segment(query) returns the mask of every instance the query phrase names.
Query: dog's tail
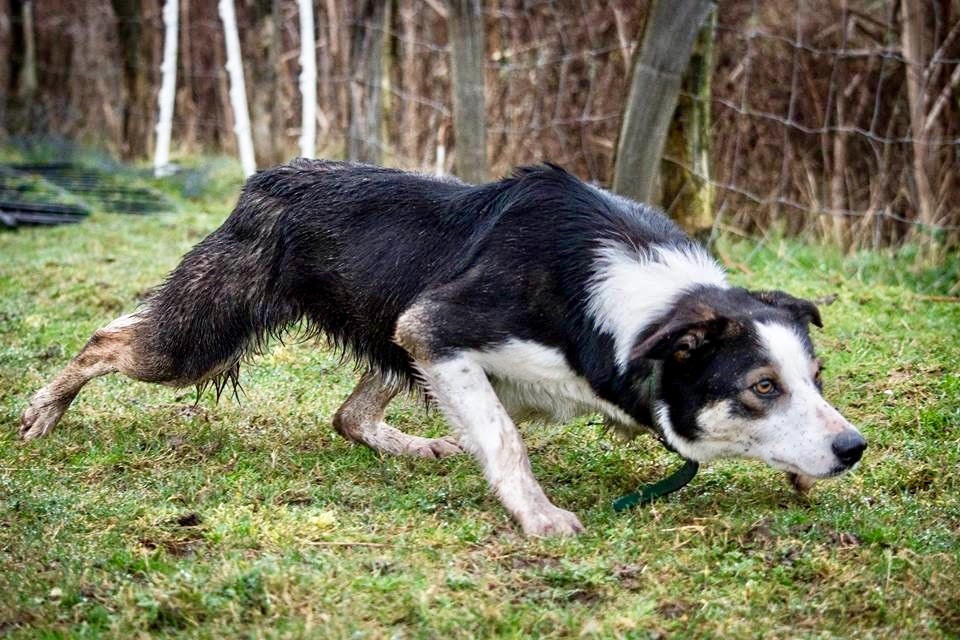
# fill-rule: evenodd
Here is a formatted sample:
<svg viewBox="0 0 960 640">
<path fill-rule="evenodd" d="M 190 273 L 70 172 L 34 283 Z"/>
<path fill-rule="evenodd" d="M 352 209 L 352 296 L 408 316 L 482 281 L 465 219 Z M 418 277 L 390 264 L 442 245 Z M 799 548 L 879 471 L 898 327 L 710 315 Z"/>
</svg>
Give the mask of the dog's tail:
<svg viewBox="0 0 960 640">
<path fill-rule="evenodd" d="M 261 348 L 267 340 L 303 315 L 289 295 L 283 275 L 284 243 L 280 220 L 284 211 L 273 199 L 264 197 L 258 186 L 259 175 L 248 182 L 234 211 L 224 224 L 188 252 L 163 283 L 148 296 L 141 310 L 137 312 L 139 334 L 135 346 L 141 359 L 150 360 L 157 380 L 176 386 L 196 385 L 201 389 L 212 383 L 219 394 L 230 381 L 236 390 L 239 366 L 244 356 Z"/>
</svg>

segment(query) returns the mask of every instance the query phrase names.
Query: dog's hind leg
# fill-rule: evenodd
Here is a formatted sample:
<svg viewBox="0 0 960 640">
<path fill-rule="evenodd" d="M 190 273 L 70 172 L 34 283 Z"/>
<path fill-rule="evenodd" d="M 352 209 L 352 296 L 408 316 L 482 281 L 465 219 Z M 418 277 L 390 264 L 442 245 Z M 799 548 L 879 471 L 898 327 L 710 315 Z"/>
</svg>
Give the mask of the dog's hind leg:
<svg viewBox="0 0 960 640">
<path fill-rule="evenodd" d="M 362 377 L 355 389 L 333 417 L 333 424 L 337 431 L 348 440 L 361 443 L 377 451 L 390 454 L 430 458 L 441 458 L 463 452 L 458 443 L 451 438 L 426 438 L 407 434 L 384 422 L 384 412 L 388 404 L 397 393 L 396 385 L 388 384 L 379 373 L 368 371 Z"/>
<path fill-rule="evenodd" d="M 35 393 L 20 420 L 19 435 L 27 440 L 44 436 L 54 428 L 83 386 L 92 379 L 109 373 L 120 372 L 134 379 L 149 381 L 160 381 L 157 376 L 156 364 L 140 354 L 136 346 L 139 325 L 146 320 L 142 316 L 136 313 L 120 317 L 95 332 L 82 350 L 51 382 Z"/>
</svg>

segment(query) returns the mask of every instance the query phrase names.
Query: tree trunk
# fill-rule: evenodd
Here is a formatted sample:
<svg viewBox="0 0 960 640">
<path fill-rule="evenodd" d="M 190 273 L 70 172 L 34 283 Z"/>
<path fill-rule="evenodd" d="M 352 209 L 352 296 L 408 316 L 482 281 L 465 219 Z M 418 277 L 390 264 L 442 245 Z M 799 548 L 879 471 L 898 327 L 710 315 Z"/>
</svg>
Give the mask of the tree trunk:
<svg viewBox="0 0 960 640">
<path fill-rule="evenodd" d="M 230 98 L 235 121 L 235 131 L 240 159 L 245 176 L 249 177 L 256 171 L 256 167 L 242 64 L 240 46 L 233 0 L 219 0 L 219 13 L 224 26 L 224 32 L 227 60 L 226 66 L 230 79 Z"/>
<path fill-rule="evenodd" d="M 163 58 L 161 69 L 162 80 L 158 100 L 159 117 L 156 126 L 156 142 L 154 162 L 154 174 L 159 177 L 168 172 L 170 146 L 172 131 L 172 122 L 174 110 L 176 93 L 177 52 L 179 24 L 178 0 L 166 0 L 163 10 L 163 19 L 165 28 Z"/>
<path fill-rule="evenodd" d="M 283 15 L 281 9 L 281 0 L 271 0 L 271 21 L 272 27 L 268 55 L 268 67 L 271 71 L 270 76 L 270 120 L 273 138 L 270 165 L 286 161 L 289 152 L 286 144 L 284 132 L 286 127 L 284 97 L 285 76 L 283 60 Z"/>
<path fill-rule="evenodd" d="M 0 0 L 0 62 L 0 99 L 0 144 L 4 141 L 9 130 L 6 118 L 7 108 L 7 89 L 10 82 L 10 74 L 13 69 L 12 42 L 12 32 L 11 9 L 7 0 Z"/>
<path fill-rule="evenodd" d="M 195 96 L 196 89 L 195 78 L 196 74 L 192 43 L 192 28 L 190 0 L 180 0 L 178 21 L 180 26 L 178 42 L 178 71 L 182 71 L 182 77 L 180 90 L 176 92 L 175 110 L 179 112 L 179 120 L 180 124 L 178 136 L 179 147 L 186 152 L 193 152 L 198 146 L 199 113 Z"/>
<path fill-rule="evenodd" d="M 704 18 L 712 6 L 710 0 L 651 0 L 641 42 L 638 46 L 631 75 L 631 82 L 615 152 L 613 191 L 640 201 L 650 201 L 653 196 L 665 141 L 676 105 L 683 72 L 687 65 L 693 44 Z"/>
<path fill-rule="evenodd" d="M 278 0 L 256 0 L 248 10 L 248 16 L 252 17 L 252 24 L 241 30 L 244 36 L 241 45 L 245 47 L 245 70 L 251 82 L 250 111 L 254 144 L 262 161 L 269 165 L 276 164 L 289 155 L 290 150 L 286 143 L 283 119 L 276 105 L 283 97 L 279 81 L 280 34 L 283 26 L 277 15 Z"/>
<path fill-rule="evenodd" d="M 398 21 L 400 25 L 400 45 L 401 53 L 396 69 L 391 70 L 397 78 L 397 84 L 400 89 L 408 94 L 417 95 L 426 95 L 426 91 L 420 87 L 423 75 L 417 73 L 417 66 L 419 51 L 411 44 L 417 40 L 417 26 L 422 20 L 421 13 L 425 8 L 411 0 L 401 0 L 398 4 Z M 423 152 L 419 145 L 423 119 L 421 105 L 414 101 L 402 101 L 399 110 L 399 154 L 406 158 L 417 158 Z"/>
<path fill-rule="evenodd" d="M 381 162 L 382 153 L 381 130 L 382 102 L 381 85 L 383 68 L 386 16 L 389 6 L 388 0 L 360 0 L 351 32 L 349 116 L 347 148 L 347 159 L 356 161 L 377 164 Z"/>
<path fill-rule="evenodd" d="M 924 51 L 925 25 L 922 0 L 902 0 L 901 5 L 902 18 L 901 41 L 905 62 L 907 91 L 909 103 L 913 158 L 912 168 L 916 192 L 917 217 L 919 222 L 929 225 L 934 223 L 935 207 L 933 190 L 931 186 L 931 166 L 930 148 L 927 142 L 927 133 L 924 126 L 926 119 L 924 71 L 926 67 L 926 55 Z"/>
<path fill-rule="evenodd" d="M 349 118 L 351 88 L 349 82 L 338 81 L 344 69 L 349 67 L 349 45 L 343 43 L 342 24 L 344 17 L 338 10 L 337 0 L 325 0 L 329 55 L 323 57 L 327 78 L 329 79 L 328 92 L 332 97 L 331 102 L 336 118 L 334 125 L 338 131 L 349 130 L 350 116 Z M 347 39 L 353 34 L 348 32 Z"/>
<path fill-rule="evenodd" d="M 313 0 L 298 0 L 300 15 L 300 62 L 301 70 L 299 81 L 302 103 L 301 117 L 300 156 L 312 158 L 316 155 L 316 141 L 317 75 L 315 33 L 314 24 Z"/>
<path fill-rule="evenodd" d="M 482 0 L 447 0 L 449 40 L 451 59 L 453 107 L 455 173 L 462 179 L 471 183 L 485 182 L 487 176 L 486 159 L 485 96 L 484 69 L 486 59 Z"/>
<path fill-rule="evenodd" d="M 121 100 L 122 128 L 121 151 L 125 157 L 140 157 L 148 155 L 151 143 L 150 124 L 153 120 L 153 102 L 150 85 L 149 70 L 151 56 L 144 45 L 143 8 L 140 0 L 112 0 L 112 6 L 117 19 L 117 34 L 122 62 L 125 99 Z"/>
<path fill-rule="evenodd" d="M 23 55 L 18 82 L 18 96 L 26 104 L 31 103 L 34 99 L 37 89 L 36 44 L 36 36 L 34 26 L 33 0 L 24 0 L 22 7 L 21 20 L 23 44 Z"/>
<path fill-rule="evenodd" d="M 8 98 L 7 123 L 8 131 L 16 133 L 28 133 L 34 130 L 37 125 L 39 112 L 36 100 L 37 86 L 36 47 L 36 33 L 34 27 L 33 0 L 13 0 L 10 4 L 11 11 L 10 40 L 9 78 L 12 82 L 11 93 Z"/>
<path fill-rule="evenodd" d="M 688 232 L 694 235 L 701 235 L 711 229 L 713 224 L 715 187 L 711 181 L 710 162 L 711 136 L 711 81 L 714 64 L 714 42 L 716 23 L 716 8 L 710 13 L 699 33 L 682 82 L 682 94 L 679 98 L 666 143 L 665 154 L 668 158 L 661 163 L 661 202 L 671 216 Z"/>
</svg>

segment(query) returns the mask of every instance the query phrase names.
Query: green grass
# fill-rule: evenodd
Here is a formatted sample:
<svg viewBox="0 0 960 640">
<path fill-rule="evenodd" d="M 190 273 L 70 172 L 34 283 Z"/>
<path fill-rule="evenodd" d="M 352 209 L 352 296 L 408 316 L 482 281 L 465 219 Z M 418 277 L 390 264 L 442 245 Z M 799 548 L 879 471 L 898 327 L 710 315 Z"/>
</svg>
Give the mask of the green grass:
<svg viewBox="0 0 960 640">
<path fill-rule="evenodd" d="M 329 418 L 350 390 L 357 373 L 311 343 L 278 346 L 243 372 L 246 398 L 241 405 L 182 392 L 108 376 L 88 385 L 50 438 L 25 444 L 13 437 L 18 416 L 30 394 L 62 367 L 96 328 L 135 305 L 139 296 L 175 265 L 180 255 L 223 220 L 237 195 L 230 165 L 217 164 L 204 181 L 211 188 L 170 216 L 128 217 L 95 213 L 81 225 L 0 233 L 0 614 L 0 633 L 16 637 L 130 637 L 145 635 L 205 637 L 464 638 L 487 637 L 954 637 L 960 634 L 960 374 L 960 305 L 952 300 L 960 261 L 919 269 L 909 251 L 841 256 L 829 248 L 784 241 L 724 241 L 718 249 L 737 282 L 814 297 L 837 295 L 822 311 L 826 328 L 815 335 L 827 366 L 825 393 L 871 440 L 862 468 L 850 476 L 817 485 L 807 500 L 794 495 L 781 475 L 753 461 L 708 463 L 690 486 L 664 502 L 616 515 L 610 501 L 664 475 L 678 463 L 649 438 L 620 444 L 588 418 L 569 425 L 523 425 L 535 470 L 554 502 L 579 514 L 588 531 L 575 539 L 525 540 L 487 489 L 477 465 L 466 456 L 437 462 L 390 458 L 350 445 L 332 431 Z M 389 420 L 418 434 L 444 434 L 443 420 L 407 398 L 391 405 Z M 183 182 L 167 188 L 174 197 L 199 191 Z"/>
</svg>

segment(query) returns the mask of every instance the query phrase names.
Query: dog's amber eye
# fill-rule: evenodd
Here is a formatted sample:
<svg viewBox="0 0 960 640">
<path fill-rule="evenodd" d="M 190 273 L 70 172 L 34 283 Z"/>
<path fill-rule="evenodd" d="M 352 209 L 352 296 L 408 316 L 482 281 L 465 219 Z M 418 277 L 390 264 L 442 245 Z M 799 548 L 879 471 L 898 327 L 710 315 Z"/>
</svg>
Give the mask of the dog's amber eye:
<svg viewBox="0 0 960 640">
<path fill-rule="evenodd" d="M 775 394 L 777 389 L 775 383 L 769 379 L 763 379 L 755 383 L 751 388 L 758 396 L 770 396 Z"/>
<path fill-rule="evenodd" d="M 815 372 L 814 376 L 814 380 L 815 384 L 820 385 L 822 381 L 822 373 L 821 369 L 819 369 Z"/>
</svg>

